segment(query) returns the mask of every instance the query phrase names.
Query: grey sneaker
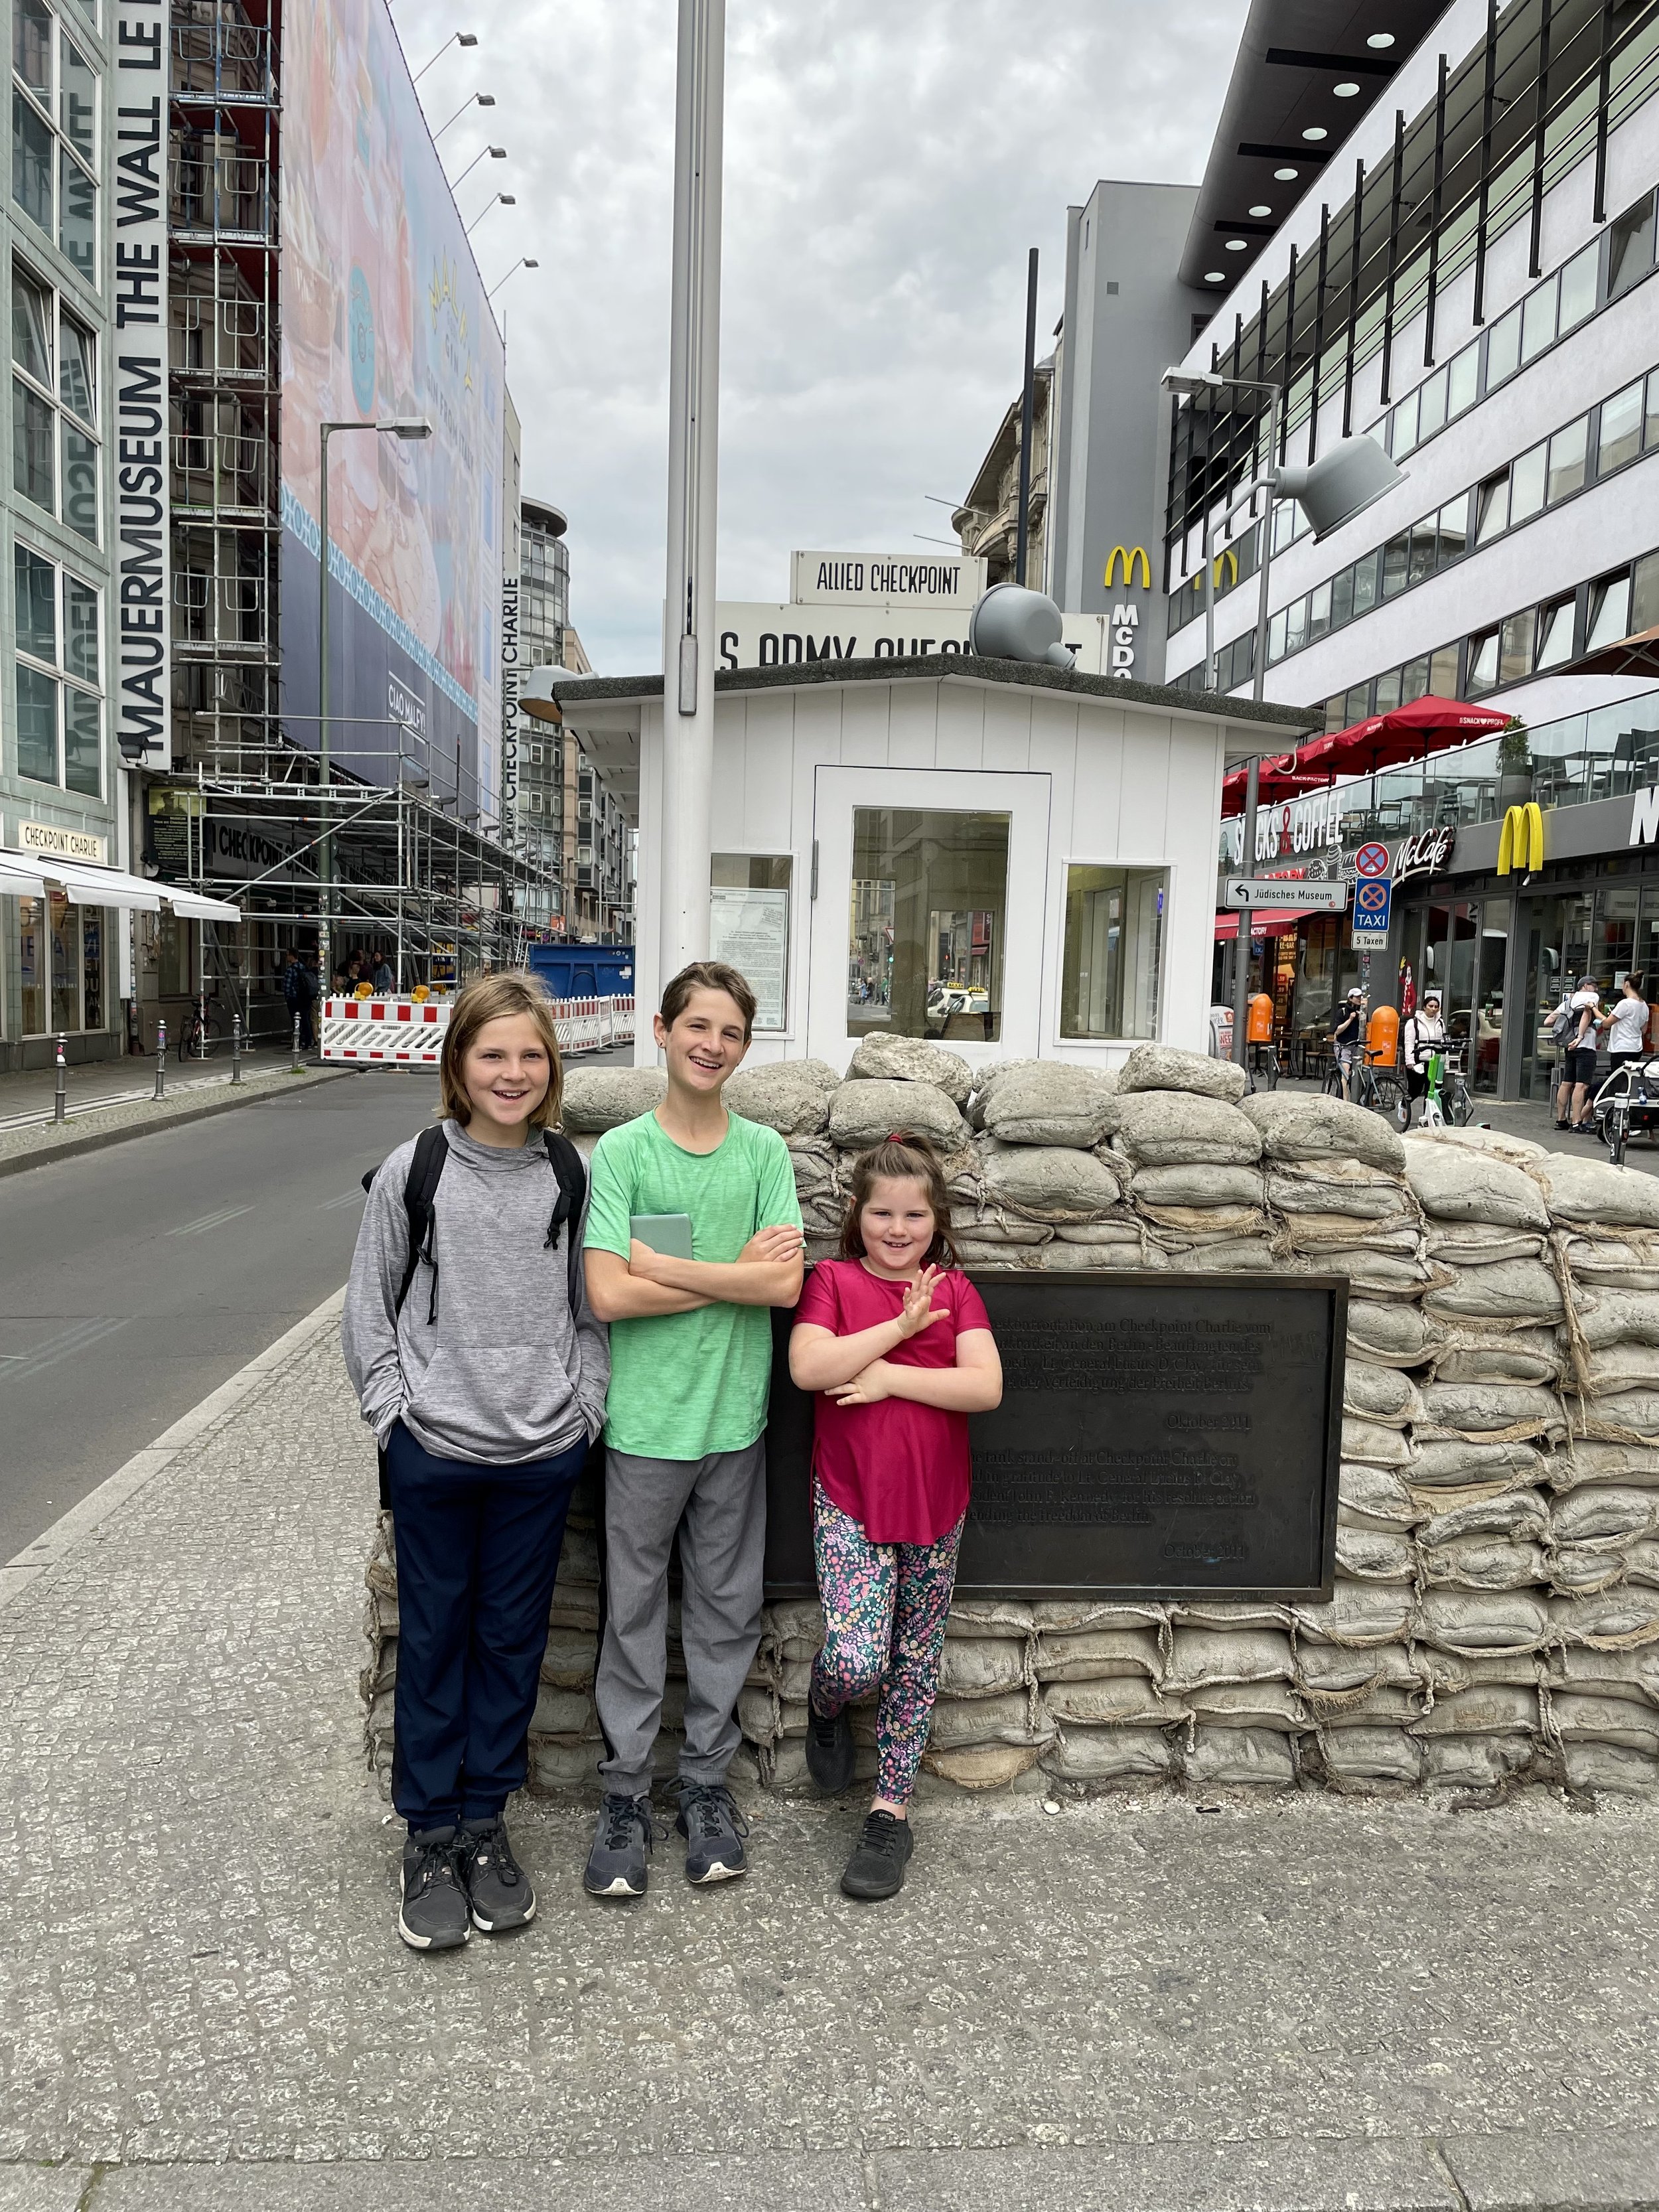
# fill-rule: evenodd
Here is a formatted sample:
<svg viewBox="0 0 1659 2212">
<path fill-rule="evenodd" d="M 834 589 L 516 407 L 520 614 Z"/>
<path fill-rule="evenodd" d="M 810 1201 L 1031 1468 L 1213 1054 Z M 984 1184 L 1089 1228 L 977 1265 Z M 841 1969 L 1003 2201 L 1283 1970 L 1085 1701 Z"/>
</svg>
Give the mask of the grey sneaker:
<svg viewBox="0 0 1659 2212">
<path fill-rule="evenodd" d="M 896 1894 L 903 1884 L 906 1866 L 914 1849 L 914 1837 L 908 1820 L 901 1820 L 884 1810 L 874 1810 L 866 1817 L 858 1841 L 842 1876 L 841 1887 L 847 1896 L 868 1902 L 885 1899 Z"/>
<path fill-rule="evenodd" d="M 417 1950 L 434 1951 L 459 1947 L 469 1941 L 471 1928 L 467 1897 L 457 1867 L 456 1830 L 452 1826 L 409 1834 L 405 1844 L 401 1872 L 401 1899 L 398 1932 L 407 1945 Z"/>
<path fill-rule="evenodd" d="M 469 1901 L 472 1924 L 482 1932 L 497 1934 L 523 1927 L 534 1919 L 537 1907 L 533 1887 L 514 1856 L 501 1815 L 490 1820 L 463 1823 L 456 1849 L 459 1872 Z"/>
<path fill-rule="evenodd" d="M 805 1754 L 809 1776 L 818 1789 L 836 1795 L 849 1786 L 854 1776 L 856 1754 L 848 1712 L 845 1707 L 830 1721 L 821 1717 L 808 1706 Z"/>
<path fill-rule="evenodd" d="M 597 1897 L 638 1898 L 645 1893 L 648 1878 L 647 1859 L 658 1834 L 647 1797 L 607 1794 L 603 1801 L 584 1875 L 584 1887 L 589 1893 Z"/>
<path fill-rule="evenodd" d="M 750 1826 L 725 1784 L 701 1784 L 681 1779 L 678 1784 L 679 1808 L 674 1826 L 687 1839 L 685 1869 L 688 1880 L 697 1885 L 738 1879 L 749 1870 L 743 1838 Z"/>
</svg>

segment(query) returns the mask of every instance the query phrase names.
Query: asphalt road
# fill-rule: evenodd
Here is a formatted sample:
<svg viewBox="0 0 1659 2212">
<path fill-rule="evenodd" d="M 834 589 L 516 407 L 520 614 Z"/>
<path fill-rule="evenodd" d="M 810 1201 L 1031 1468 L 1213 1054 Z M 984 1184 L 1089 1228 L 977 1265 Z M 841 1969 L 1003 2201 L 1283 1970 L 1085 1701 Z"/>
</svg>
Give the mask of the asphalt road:
<svg viewBox="0 0 1659 2212">
<path fill-rule="evenodd" d="M 88 1492 L 335 1290 L 346 1278 L 362 1206 L 360 1176 L 429 1119 L 438 1095 L 434 1077 L 386 1071 L 356 1076 L 0 1180 L 0 1562 L 13 1557 Z"/>
</svg>

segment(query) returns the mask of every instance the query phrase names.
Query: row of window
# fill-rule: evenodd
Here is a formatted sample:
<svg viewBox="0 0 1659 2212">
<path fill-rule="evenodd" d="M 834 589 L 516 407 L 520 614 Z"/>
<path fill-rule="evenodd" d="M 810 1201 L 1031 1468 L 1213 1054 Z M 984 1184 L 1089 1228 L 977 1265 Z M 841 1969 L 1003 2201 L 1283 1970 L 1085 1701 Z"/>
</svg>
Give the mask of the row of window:
<svg viewBox="0 0 1659 2212">
<path fill-rule="evenodd" d="M 1655 267 L 1655 194 L 1650 191 L 1377 420 L 1370 432 L 1399 461 L 1480 401 L 1495 394 L 1513 375 L 1626 292 Z M 1255 532 L 1222 549 L 1216 559 L 1215 593 L 1218 600 L 1255 574 L 1256 567 L 1256 535 Z M 1204 600 L 1202 566 L 1170 596 L 1169 635 L 1202 615 Z M 1288 502 L 1274 510 L 1274 557 L 1308 527 L 1299 508 Z"/>
<path fill-rule="evenodd" d="M 16 647 L 16 766 L 19 777 L 96 798 L 101 791 L 101 736 L 100 595 L 96 588 L 20 543 L 15 549 L 15 604 Z"/>
<path fill-rule="evenodd" d="M 96 179 L 98 74 L 91 62 L 44 0 L 13 0 L 13 100 L 12 200 L 56 244 L 90 288 L 98 285 L 98 188 Z"/>
<path fill-rule="evenodd" d="M 16 492 L 95 545 L 99 538 L 99 458 L 96 432 L 96 363 L 94 336 L 68 309 L 54 289 L 14 262 L 11 283 L 12 303 L 13 487 Z"/>
</svg>

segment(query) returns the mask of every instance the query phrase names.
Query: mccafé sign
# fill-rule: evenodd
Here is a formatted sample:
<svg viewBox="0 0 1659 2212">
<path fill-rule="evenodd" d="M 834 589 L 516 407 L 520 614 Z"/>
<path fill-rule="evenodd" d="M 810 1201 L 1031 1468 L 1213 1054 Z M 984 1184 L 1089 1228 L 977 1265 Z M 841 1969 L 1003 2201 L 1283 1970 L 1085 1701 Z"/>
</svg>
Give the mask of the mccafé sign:
<svg viewBox="0 0 1659 2212">
<path fill-rule="evenodd" d="M 1393 879 L 1396 885 L 1418 874 L 1431 875 L 1441 872 L 1449 866 L 1455 842 L 1455 829 L 1449 826 L 1440 826 L 1407 838 L 1397 847 L 1394 858 Z"/>
</svg>

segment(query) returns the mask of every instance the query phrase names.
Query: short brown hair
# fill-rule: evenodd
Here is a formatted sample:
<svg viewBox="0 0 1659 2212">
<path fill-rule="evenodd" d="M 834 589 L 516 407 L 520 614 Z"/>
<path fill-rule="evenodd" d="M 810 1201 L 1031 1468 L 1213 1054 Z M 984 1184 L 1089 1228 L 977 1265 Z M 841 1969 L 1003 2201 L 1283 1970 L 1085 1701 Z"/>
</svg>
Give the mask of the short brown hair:
<svg viewBox="0 0 1659 2212">
<path fill-rule="evenodd" d="M 754 992 L 742 974 L 728 963 L 711 960 L 694 962 L 683 968 L 668 983 L 663 994 L 659 1012 L 665 1024 L 671 1028 L 685 1009 L 693 992 L 701 988 L 720 992 L 732 999 L 744 1017 L 745 1042 L 751 1036 L 757 1004 Z"/>
<path fill-rule="evenodd" d="M 859 1219 L 877 1179 L 910 1178 L 922 1182 L 934 1219 L 934 1235 L 925 1258 L 924 1265 L 954 1267 L 961 1264 L 951 1232 L 951 1204 L 939 1157 L 927 1139 L 901 1130 L 859 1156 L 854 1163 L 848 1206 L 841 1236 L 841 1257 L 857 1260 L 866 1255 Z"/>
<path fill-rule="evenodd" d="M 483 1026 L 495 1019 L 522 1015 L 532 1019 L 549 1052 L 550 1078 L 547 1092 L 529 1116 L 529 1127 L 538 1130 L 558 1123 L 562 1103 L 562 1067 L 552 1001 L 539 982 L 519 970 L 507 970 L 480 976 L 466 985 L 455 1000 L 443 1040 L 440 1066 L 441 1113 L 465 1128 L 472 1113 L 462 1075 L 463 1062 Z"/>
</svg>

